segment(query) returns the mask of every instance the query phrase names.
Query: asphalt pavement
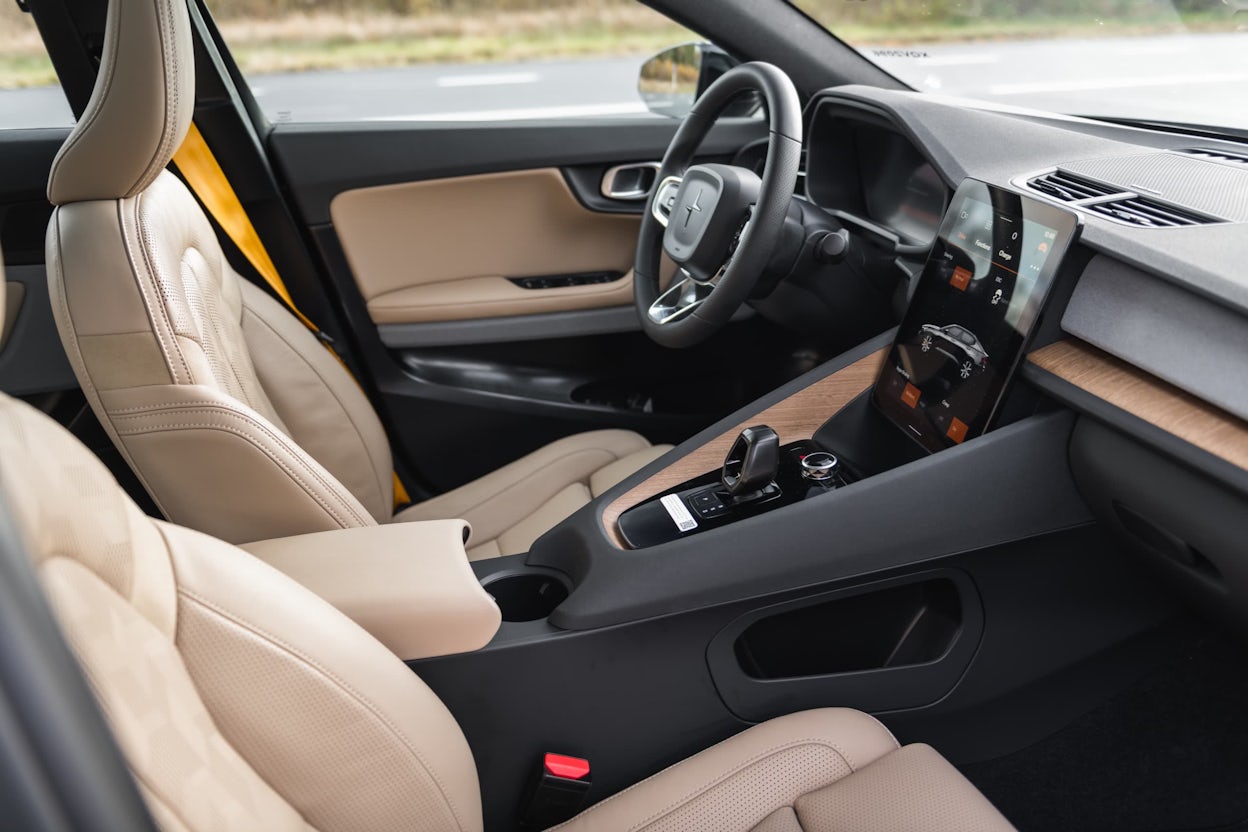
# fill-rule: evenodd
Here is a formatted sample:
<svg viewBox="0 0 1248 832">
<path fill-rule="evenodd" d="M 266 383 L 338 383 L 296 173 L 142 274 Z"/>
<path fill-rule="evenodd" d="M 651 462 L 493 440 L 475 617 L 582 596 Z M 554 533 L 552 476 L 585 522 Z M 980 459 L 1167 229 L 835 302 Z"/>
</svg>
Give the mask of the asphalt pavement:
<svg viewBox="0 0 1248 832">
<path fill-rule="evenodd" d="M 931 45 L 908 48 L 863 48 L 863 52 L 915 88 L 934 93 L 979 98 L 1010 105 L 1080 114 L 1147 118 L 1248 127 L 1248 32 L 1046 41 L 1008 41 Z M 645 55 L 623 58 L 567 60 L 504 64 L 443 65 L 344 71 L 320 71 L 258 75 L 249 80 L 263 109 L 275 122 L 357 121 L 490 121 L 607 116 L 651 117 L 636 94 L 636 72 Z M 0 128 L 68 125 L 72 118 L 58 87 L 0 92 Z"/>
</svg>

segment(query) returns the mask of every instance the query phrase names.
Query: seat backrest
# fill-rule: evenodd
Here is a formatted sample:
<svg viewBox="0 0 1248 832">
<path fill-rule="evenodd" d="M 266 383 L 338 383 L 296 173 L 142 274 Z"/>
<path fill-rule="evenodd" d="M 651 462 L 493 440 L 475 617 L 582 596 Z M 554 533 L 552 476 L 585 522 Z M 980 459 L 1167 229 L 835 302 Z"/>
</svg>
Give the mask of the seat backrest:
<svg viewBox="0 0 1248 832">
<path fill-rule="evenodd" d="M 393 514 L 390 449 L 377 415 L 349 374 L 282 305 L 236 274 L 227 262 L 210 223 L 187 188 L 165 168 L 188 131 L 195 97 L 189 14 L 183 0 L 110 0 L 101 69 L 90 103 L 53 163 L 47 193 L 55 209 L 47 232 L 47 258 L 54 315 L 70 362 L 94 411 L 159 507 L 171 520 L 234 542 L 385 522 Z"/>
<path fill-rule="evenodd" d="M 206 535 L 145 516 L 116 483 L 99 460 L 64 429 L 30 406 L 0 394 L 0 487 L 62 629 L 81 664 L 154 819 L 166 830 L 346 830 L 350 829 L 481 830 L 482 816 L 476 769 L 463 733 L 439 699 L 392 653 L 327 602 L 242 550 Z M 3 322 L 3 269 L 0 265 L 0 318 Z"/>
</svg>

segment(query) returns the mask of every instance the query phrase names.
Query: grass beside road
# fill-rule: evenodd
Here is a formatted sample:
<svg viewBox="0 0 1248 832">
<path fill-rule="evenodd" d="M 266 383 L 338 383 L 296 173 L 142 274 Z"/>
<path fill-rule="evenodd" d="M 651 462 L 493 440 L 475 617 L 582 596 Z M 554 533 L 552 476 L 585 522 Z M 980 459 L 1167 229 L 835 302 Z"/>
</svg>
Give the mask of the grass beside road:
<svg viewBox="0 0 1248 832">
<path fill-rule="evenodd" d="M 646 55 L 696 36 L 633 0 L 599 3 L 479 14 L 434 12 L 403 15 L 391 12 L 296 12 L 268 18 L 238 17 L 219 19 L 219 25 L 237 60 L 247 74 L 449 63 L 486 63 L 599 56 Z M 1189 15 L 1179 19 L 1136 20 L 1124 25 L 1070 17 L 989 19 L 883 24 L 849 20 L 834 28 L 840 37 L 854 44 L 886 47 L 927 43 L 1069 37 L 1149 35 L 1188 31 L 1231 31 L 1235 24 L 1223 15 Z M 22 14 L 11 2 L 0 1 L 0 89 L 56 84 L 56 77 L 29 15 Z"/>
<path fill-rule="evenodd" d="M 397 66 L 416 64 L 513 62 L 546 59 L 649 54 L 696 36 L 640 4 L 628 0 L 630 5 L 503 12 L 474 15 L 441 14 L 405 15 L 377 12 L 362 18 L 324 13 L 290 15 L 272 20 L 235 20 L 221 22 L 222 33 L 239 63 L 248 73 Z"/>
</svg>

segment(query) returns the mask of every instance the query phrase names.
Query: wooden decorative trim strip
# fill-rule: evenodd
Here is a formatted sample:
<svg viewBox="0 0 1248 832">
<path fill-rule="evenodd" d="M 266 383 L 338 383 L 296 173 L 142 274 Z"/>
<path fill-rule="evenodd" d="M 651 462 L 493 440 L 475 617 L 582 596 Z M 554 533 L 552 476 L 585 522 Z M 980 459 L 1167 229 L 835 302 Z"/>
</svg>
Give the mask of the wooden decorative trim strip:
<svg viewBox="0 0 1248 832">
<path fill-rule="evenodd" d="M 625 511 L 679 484 L 707 473 L 721 466 L 725 455 L 741 430 L 752 425 L 767 424 L 778 433 L 782 444 L 812 437 L 817 428 L 874 383 L 887 352 L 882 349 L 846 366 L 741 422 L 642 482 L 611 502 L 603 511 L 602 522 L 608 538 L 619 548 L 626 548 L 618 531 L 618 518 Z"/>
<path fill-rule="evenodd" d="M 1030 353 L 1027 358 L 1030 363 L 1140 419 L 1236 466 L 1248 470 L 1248 423 L 1134 366 L 1077 339 L 1071 339 L 1055 343 Z"/>
</svg>

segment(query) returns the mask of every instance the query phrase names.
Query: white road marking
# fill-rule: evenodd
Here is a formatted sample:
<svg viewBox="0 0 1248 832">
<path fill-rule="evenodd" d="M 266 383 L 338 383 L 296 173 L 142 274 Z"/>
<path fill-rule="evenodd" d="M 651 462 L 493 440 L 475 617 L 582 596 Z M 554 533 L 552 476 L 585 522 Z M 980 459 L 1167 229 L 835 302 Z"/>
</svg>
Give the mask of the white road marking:
<svg viewBox="0 0 1248 832">
<path fill-rule="evenodd" d="M 1000 84 L 988 86 L 989 95 L 1003 96 L 1061 92 L 1074 92 L 1153 87 L 1199 85 L 1248 81 L 1248 73 L 1238 72 L 1220 73 L 1180 74 L 1080 80 L 1071 81 Z"/>
<path fill-rule="evenodd" d="M 537 72 L 517 72 L 512 73 L 477 74 L 442 76 L 436 79 L 436 86 L 445 88 L 451 87 L 497 86 L 536 83 L 541 77 Z"/>
<path fill-rule="evenodd" d="M 649 113 L 644 103 L 638 101 L 600 104 L 555 106 L 545 107 L 428 113 L 382 116 L 374 117 L 365 120 L 381 122 L 410 122 L 495 121 L 566 118 L 591 116 L 626 115 Z"/>
<path fill-rule="evenodd" d="M 940 67 L 990 64 L 998 62 L 1000 56 L 996 54 L 983 54 L 961 53 L 962 54 L 936 55 L 918 59 L 917 63 L 924 66 Z"/>
<path fill-rule="evenodd" d="M 1115 54 L 1126 56 L 1133 56 L 1186 53 L 1191 51 L 1191 46 L 1185 43 L 1173 44 L 1149 44 L 1123 45 L 1113 50 Z"/>
</svg>

